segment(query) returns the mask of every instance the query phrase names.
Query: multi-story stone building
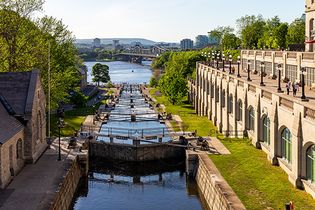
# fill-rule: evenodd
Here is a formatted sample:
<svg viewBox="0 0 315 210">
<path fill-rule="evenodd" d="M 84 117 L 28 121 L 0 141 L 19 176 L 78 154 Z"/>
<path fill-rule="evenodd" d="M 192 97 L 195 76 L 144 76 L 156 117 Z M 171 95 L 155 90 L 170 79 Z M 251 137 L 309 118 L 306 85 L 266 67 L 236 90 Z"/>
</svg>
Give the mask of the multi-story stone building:
<svg viewBox="0 0 315 210">
<path fill-rule="evenodd" d="M 25 163 L 33 163 L 37 160 L 47 147 L 46 138 L 46 104 L 45 95 L 40 80 L 39 72 L 35 70 L 31 72 L 20 72 L 0 73 L 0 188 L 5 187 L 10 181 L 22 168 Z"/>
<path fill-rule="evenodd" d="M 180 46 L 182 50 L 186 50 L 193 49 L 193 40 L 189 39 L 184 39 L 180 41 Z"/>
<path fill-rule="evenodd" d="M 205 35 L 198 35 L 195 40 L 195 46 L 197 49 L 201 49 L 207 47 L 209 43 L 209 37 Z"/>
<path fill-rule="evenodd" d="M 265 86 L 260 86 L 260 76 L 252 74 L 252 81 L 248 81 L 246 75 L 247 65 L 241 66 L 241 77 L 229 73 L 202 63 L 197 63 L 196 80 L 189 82 L 190 96 L 189 98 L 199 115 L 206 116 L 218 127 L 219 131 L 228 136 L 242 137 L 245 135 L 249 137 L 254 145 L 266 152 L 268 158 L 272 164 L 280 166 L 288 175 L 289 180 L 297 187 L 304 189 L 315 197 L 315 141 L 312 130 L 315 130 L 315 100 L 311 99 L 307 102 L 301 101 L 299 98 L 277 92 L 277 80 L 269 79 L 265 78 Z M 303 62 L 303 54 L 299 54 L 296 59 L 302 63 L 306 62 L 309 66 L 313 66 L 315 62 L 314 54 L 307 54 L 308 56 L 312 55 L 314 59 L 308 59 Z M 270 72 L 272 75 L 274 69 L 273 64 L 276 52 L 271 52 L 270 63 Z M 241 55 L 246 55 L 257 56 L 256 51 L 244 51 Z M 287 58 L 284 54 L 279 58 Z"/>
<path fill-rule="evenodd" d="M 306 35 L 305 33 L 306 41 L 306 47 L 305 45 L 306 51 L 312 52 L 314 51 L 315 35 L 314 21 L 315 17 L 315 4 L 314 0 L 306 0 L 305 11 L 306 17 L 305 15 L 306 31 L 305 29 Z"/>
</svg>

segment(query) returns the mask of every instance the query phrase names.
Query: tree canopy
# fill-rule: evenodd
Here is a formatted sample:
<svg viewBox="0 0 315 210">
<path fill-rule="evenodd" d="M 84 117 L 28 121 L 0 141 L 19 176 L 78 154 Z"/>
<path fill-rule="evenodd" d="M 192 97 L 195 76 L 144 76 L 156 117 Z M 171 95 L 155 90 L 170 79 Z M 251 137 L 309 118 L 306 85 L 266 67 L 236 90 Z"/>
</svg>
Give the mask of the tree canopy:
<svg viewBox="0 0 315 210">
<path fill-rule="evenodd" d="M 98 83 L 98 87 L 100 82 L 105 83 L 109 82 L 110 80 L 109 71 L 109 67 L 107 65 L 99 63 L 97 63 L 93 66 L 92 71 L 93 81 Z"/>
<path fill-rule="evenodd" d="M 69 91 L 79 84 L 79 69 L 82 65 L 82 61 L 78 58 L 76 49 L 74 45 L 74 38 L 72 34 L 62 22 L 52 17 L 46 16 L 42 18 L 34 20 L 31 19 L 31 14 L 37 11 L 41 11 L 44 1 L 40 0 L 0 0 L 0 65 L 0 72 L 30 71 L 38 68 L 41 72 L 42 84 L 47 95 L 48 89 L 48 67 L 50 63 L 51 104 L 53 108 L 57 106 L 58 102 L 68 100 Z"/>
</svg>

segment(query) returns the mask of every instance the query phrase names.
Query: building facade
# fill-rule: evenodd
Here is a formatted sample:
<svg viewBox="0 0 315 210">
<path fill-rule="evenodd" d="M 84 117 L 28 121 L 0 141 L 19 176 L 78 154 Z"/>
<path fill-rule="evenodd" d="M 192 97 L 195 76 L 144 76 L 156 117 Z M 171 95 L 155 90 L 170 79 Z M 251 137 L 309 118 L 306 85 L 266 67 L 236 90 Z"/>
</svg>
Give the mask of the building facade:
<svg viewBox="0 0 315 210">
<path fill-rule="evenodd" d="M 194 45 L 193 47 L 194 43 L 193 45 L 193 40 L 189 39 L 183 39 L 182 41 L 181 39 L 180 46 L 182 50 L 188 50 L 193 49 Z"/>
<path fill-rule="evenodd" d="M 100 48 L 101 46 L 101 40 L 99 38 L 95 38 L 93 41 L 92 46 L 95 48 Z"/>
<path fill-rule="evenodd" d="M 31 72 L 18 72 L 0 73 L 0 156 L 0 187 L 2 188 L 6 186 L 10 181 L 21 169 L 25 163 L 35 163 L 47 147 L 46 138 L 46 104 L 45 95 L 40 80 L 39 72 L 35 70 Z"/>
<path fill-rule="evenodd" d="M 236 137 L 248 136 L 256 147 L 262 149 L 266 154 L 272 165 L 279 165 L 288 175 L 288 179 L 294 186 L 305 189 L 315 198 L 315 139 L 312 131 L 315 130 L 315 104 L 303 102 L 299 100 L 292 100 L 286 94 L 277 93 L 276 89 L 266 86 L 261 86 L 252 82 L 248 82 L 245 78 L 240 78 L 233 74 L 216 69 L 202 63 L 197 63 L 196 80 L 189 81 L 189 100 L 194 106 L 198 114 L 202 116 L 207 116 L 218 128 L 220 132 L 227 136 Z"/>
<path fill-rule="evenodd" d="M 195 46 L 197 49 L 201 49 L 207 47 L 209 44 L 209 37 L 205 35 L 198 35 L 195 40 Z"/>
<path fill-rule="evenodd" d="M 314 21 L 315 15 L 315 4 L 314 0 L 306 0 L 305 3 L 306 3 L 305 8 L 305 18 L 306 28 L 305 32 L 306 44 L 305 48 L 307 52 L 312 52 L 314 51 L 315 35 Z"/>
<path fill-rule="evenodd" d="M 260 65 L 263 61 L 265 65 L 265 73 L 270 77 L 276 77 L 279 75 L 278 68 L 279 63 L 281 67 L 280 75 L 283 80 L 289 80 L 293 82 L 300 82 L 301 74 L 301 70 L 304 66 L 306 72 L 305 79 L 306 86 L 310 88 L 315 87 L 315 54 L 310 52 L 304 52 L 282 51 L 273 51 L 251 50 L 241 50 L 241 65 L 243 70 L 249 69 L 253 72 L 260 72 Z"/>
</svg>

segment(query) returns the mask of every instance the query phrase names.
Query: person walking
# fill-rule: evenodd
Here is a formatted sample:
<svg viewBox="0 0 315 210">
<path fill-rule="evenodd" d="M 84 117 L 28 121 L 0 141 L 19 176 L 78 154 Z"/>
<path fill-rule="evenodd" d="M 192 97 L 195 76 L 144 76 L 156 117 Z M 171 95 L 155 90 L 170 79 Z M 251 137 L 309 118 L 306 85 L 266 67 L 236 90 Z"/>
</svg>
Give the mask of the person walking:
<svg viewBox="0 0 315 210">
<path fill-rule="evenodd" d="M 296 83 L 292 83 L 293 96 L 296 96 L 297 89 L 296 88 Z"/>
<path fill-rule="evenodd" d="M 291 86 L 291 81 L 288 81 L 287 85 L 286 83 L 287 95 L 289 95 Z"/>
</svg>

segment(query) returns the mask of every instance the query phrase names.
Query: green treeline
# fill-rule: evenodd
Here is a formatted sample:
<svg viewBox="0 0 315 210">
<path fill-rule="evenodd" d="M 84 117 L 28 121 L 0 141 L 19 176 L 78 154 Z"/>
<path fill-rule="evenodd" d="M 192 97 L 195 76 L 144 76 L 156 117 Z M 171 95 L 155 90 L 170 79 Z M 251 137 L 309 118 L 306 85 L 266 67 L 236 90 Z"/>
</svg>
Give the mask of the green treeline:
<svg viewBox="0 0 315 210">
<path fill-rule="evenodd" d="M 185 52 L 167 52 L 162 55 L 158 58 L 152 63 L 152 68 L 164 68 L 165 70 L 164 74 L 159 78 L 153 77 L 150 82 L 150 86 L 158 86 L 161 91 L 167 96 L 171 103 L 175 104 L 181 102 L 183 98 L 187 95 L 187 79 L 192 77 L 193 73 L 195 72 L 196 66 L 196 62 L 204 60 L 204 57 L 201 56 L 201 52 L 195 51 L 189 51 Z"/>
<path fill-rule="evenodd" d="M 305 21 L 303 18 L 299 18 L 295 19 L 292 23 L 281 22 L 278 16 L 269 19 L 265 19 L 260 15 L 254 16 L 256 15 L 247 15 L 240 18 L 236 21 L 237 28 L 237 32 L 232 28 L 228 26 L 226 27 L 221 26 L 214 29 L 209 32 L 209 37 L 217 40 L 220 50 L 235 49 L 241 49 L 239 48 L 248 49 L 286 49 L 292 44 L 304 44 L 305 38 Z"/>
<path fill-rule="evenodd" d="M 31 18 L 34 12 L 42 11 L 44 0 L 0 0 L 0 72 L 6 72 L 29 71 L 33 69 L 39 69 L 41 73 L 42 84 L 46 93 L 48 89 L 48 73 L 49 59 L 51 69 L 50 73 L 51 81 L 51 103 L 52 107 L 56 107 L 59 102 L 68 100 L 69 91 L 77 88 L 80 77 L 80 69 L 83 64 L 82 60 L 78 57 L 76 48 L 74 45 L 74 37 L 72 34 L 62 22 L 52 17 L 45 16 L 37 19 Z"/>
</svg>

